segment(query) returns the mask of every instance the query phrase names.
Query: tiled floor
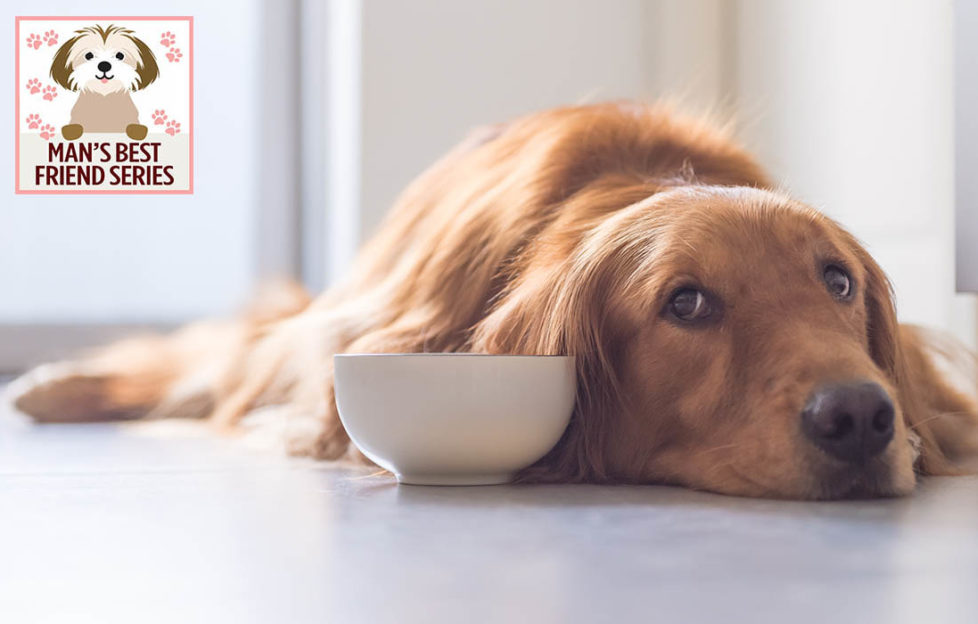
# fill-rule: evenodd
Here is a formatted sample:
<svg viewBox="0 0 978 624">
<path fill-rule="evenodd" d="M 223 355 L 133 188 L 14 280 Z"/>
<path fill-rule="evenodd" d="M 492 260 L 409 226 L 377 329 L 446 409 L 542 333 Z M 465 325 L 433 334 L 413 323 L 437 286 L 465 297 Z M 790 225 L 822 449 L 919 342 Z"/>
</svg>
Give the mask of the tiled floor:
<svg viewBox="0 0 978 624">
<path fill-rule="evenodd" d="M 163 436 L 165 429 L 106 425 L 33 427 L 6 413 L 0 415 L 0 623 L 105 623 L 506 622 L 877 622 L 919 624 L 978 621 L 978 478 L 928 480 L 914 497 L 901 500 L 804 504 L 727 498 L 669 488 L 564 486 L 455 488 L 397 487 L 390 478 L 259 454 L 234 443 L 184 432 Z"/>
</svg>

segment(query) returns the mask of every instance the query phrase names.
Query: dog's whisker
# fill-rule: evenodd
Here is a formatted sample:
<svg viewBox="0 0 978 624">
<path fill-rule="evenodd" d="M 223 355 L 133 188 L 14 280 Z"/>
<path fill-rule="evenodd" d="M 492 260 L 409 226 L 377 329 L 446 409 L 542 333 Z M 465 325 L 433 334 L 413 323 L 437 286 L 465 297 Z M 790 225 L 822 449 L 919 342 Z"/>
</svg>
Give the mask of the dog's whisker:
<svg viewBox="0 0 978 624">
<path fill-rule="evenodd" d="M 381 469 L 383 470 L 378 470 L 369 474 L 352 477 L 349 478 L 350 481 L 358 481 L 370 479 L 388 475 L 391 475 L 390 471 Z"/>
<path fill-rule="evenodd" d="M 916 431 L 920 427 L 932 421 L 947 417 L 967 417 L 972 415 L 968 412 L 942 412 L 936 414 L 921 421 L 908 425 L 908 429 Z"/>
<path fill-rule="evenodd" d="M 727 449 L 736 448 L 743 445 L 738 443 L 731 443 L 710 448 L 697 452 L 697 455 L 701 455 L 708 454 L 718 451 Z"/>
</svg>

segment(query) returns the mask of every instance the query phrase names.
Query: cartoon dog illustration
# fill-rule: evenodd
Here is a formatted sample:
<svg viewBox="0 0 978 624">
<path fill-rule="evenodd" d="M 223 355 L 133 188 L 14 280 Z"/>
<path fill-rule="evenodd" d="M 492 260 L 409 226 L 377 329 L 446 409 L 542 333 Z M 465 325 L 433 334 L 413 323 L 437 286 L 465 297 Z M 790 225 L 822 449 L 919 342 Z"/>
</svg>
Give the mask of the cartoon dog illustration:
<svg viewBox="0 0 978 624">
<path fill-rule="evenodd" d="M 138 111 L 129 92 L 142 90 L 157 79 L 159 72 L 157 61 L 150 48 L 128 29 L 113 24 L 106 27 L 96 25 L 75 31 L 75 35 L 60 47 L 52 62 L 50 74 L 54 81 L 67 90 L 80 92 L 71 112 L 70 122 L 60 130 L 66 140 L 76 140 L 85 132 L 124 133 L 133 140 L 143 140 L 149 131 L 146 126 L 139 123 Z"/>
</svg>

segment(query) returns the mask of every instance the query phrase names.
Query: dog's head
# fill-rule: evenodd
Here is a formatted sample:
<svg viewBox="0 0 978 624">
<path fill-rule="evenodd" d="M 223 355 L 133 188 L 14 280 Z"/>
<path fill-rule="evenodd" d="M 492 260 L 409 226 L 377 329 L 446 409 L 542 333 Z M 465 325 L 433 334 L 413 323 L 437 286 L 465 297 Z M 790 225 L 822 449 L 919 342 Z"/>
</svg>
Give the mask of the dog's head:
<svg viewBox="0 0 978 624">
<path fill-rule="evenodd" d="M 79 30 L 59 48 L 52 62 L 50 74 L 54 81 L 66 89 L 73 91 L 86 90 L 104 95 L 118 91 L 141 90 L 156 80 L 159 72 L 155 57 L 149 47 L 129 30 L 119 26 L 111 25 L 104 27 L 97 25 Z"/>
<path fill-rule="evenodd" d="M 820 213 L 774 192 L 740 187 L 687 186 L 663 191 L 599 219 L 585 216 L 597 206 L 614 201 L 619 191 L 603 197 L 581 192 L 563 210 L 562 222 L 542 237 L 530 263 L 478 331 L 488 348 L 500 351 L 576 354 L 578 360 L 580 388 L 576 413 L 561 443 L 525 477 L 671 483 L 732 494 L 808 498 L 907 494 L 914 486 L 917 451 L 923 445 L 922 462 L 940 463 L 940 453 L 922 428 L 913 433 L 909 424 L 919 417 L 917 390 L 910 384 L 888 281 L 876 263 L 851 235 Z"/>
</svg>

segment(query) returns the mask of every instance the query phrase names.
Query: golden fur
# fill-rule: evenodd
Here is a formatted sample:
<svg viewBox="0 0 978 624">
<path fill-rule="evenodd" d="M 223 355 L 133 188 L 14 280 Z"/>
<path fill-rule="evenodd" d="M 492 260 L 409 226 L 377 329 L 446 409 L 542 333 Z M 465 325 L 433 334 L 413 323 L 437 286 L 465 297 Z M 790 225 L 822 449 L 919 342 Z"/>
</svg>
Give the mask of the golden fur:
<svg viewBox="0 0 978 624">
<path fill-rule="evenodd" d="M 898 325 L 889 284 L 880 268 L 850 234 L 821 214 L 775 190 L 761 168 L 722 132 L 655 107 L 615 103 L 545 111 L 476 134 L 424 174 L 405 191 L 387 220 L 362 252 L 350 278 L 311 303 L 295 288 L 261 296 L 256 308 L 235 321 L 191 326 L 169 337 L 152 337 L 110 347 L 90 359 L 29 375 L 17 387 L 17 406 L 41 421 L 158 415 L 206 416 L 231 429 L 249 412 L 264 405 L 286 405 L 295 418 L 311 418 L 317 427 L 290 440 L 291 451 L 329 460 L 344 455 L 351 446 L 335 412 L 331 354 L 343 352 L 471 352 L 576 355 L 580 392 L 570 426 L 552 452 L 520 475 L 522 481 L 669 483 L 741 495 L 810 498 L 907 494 L 918 474 L 959 474 L 978 451 L 978 419 L 972 398 L 952 388 L 935 366 L 929 339 L 918 330 Z M 806 399 L 820 383 L 851 379 L 875 381 L 893 398 L 898 416 L 894 439 L 880 456 L 858 470 L 831 459 L 803 438 L 797 421 Z M 723 300 L 722 317 L 705 326 L 683 327 L 663 315 L 670 293 L 693 281 Z M 844 305 L 827 294 L 816 267 L 826 259 L 848 268 L 857 286 L 853 300 Z"/>
</svg>

